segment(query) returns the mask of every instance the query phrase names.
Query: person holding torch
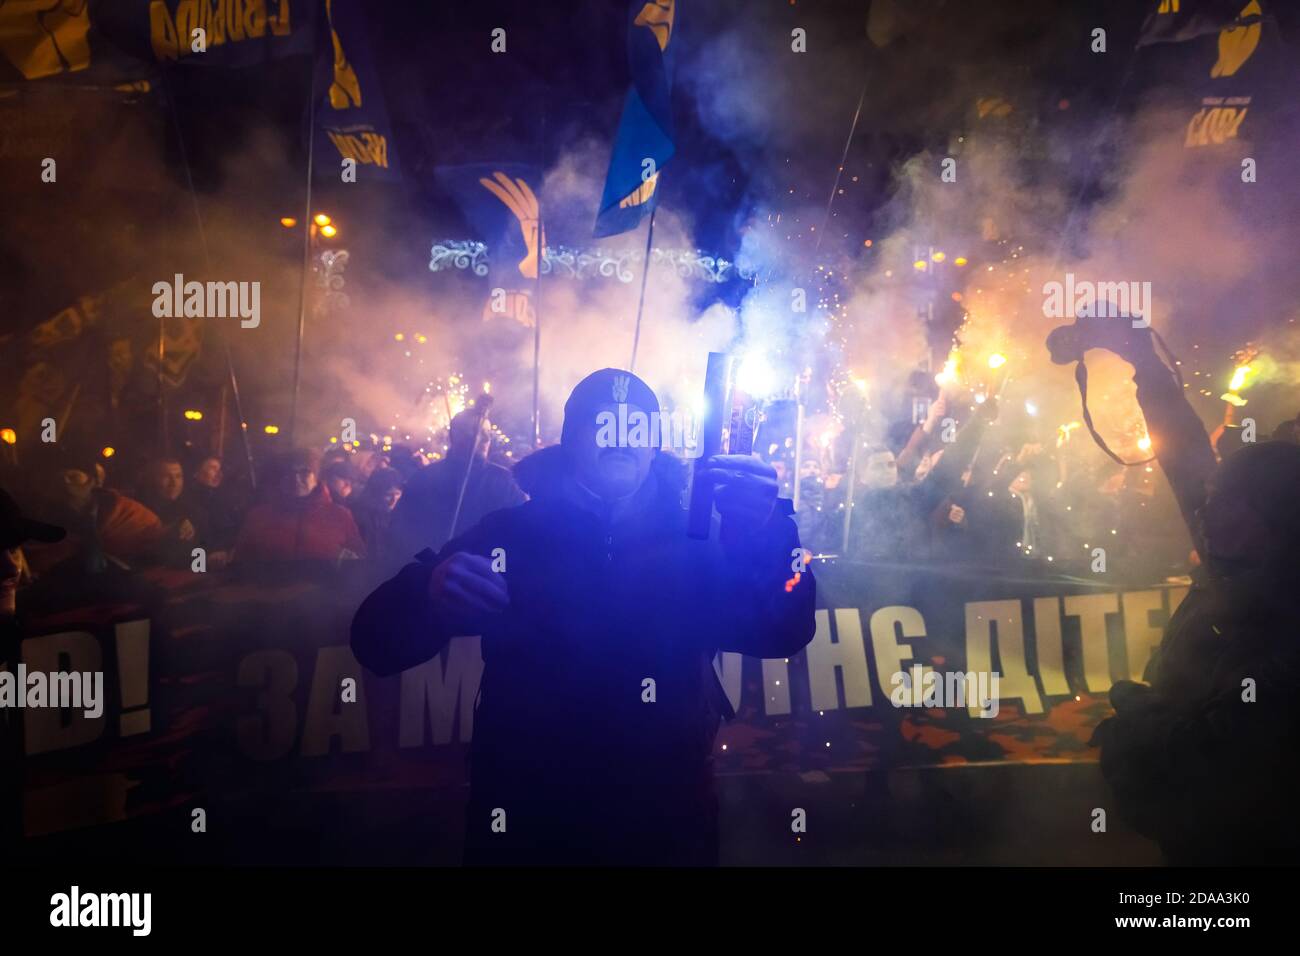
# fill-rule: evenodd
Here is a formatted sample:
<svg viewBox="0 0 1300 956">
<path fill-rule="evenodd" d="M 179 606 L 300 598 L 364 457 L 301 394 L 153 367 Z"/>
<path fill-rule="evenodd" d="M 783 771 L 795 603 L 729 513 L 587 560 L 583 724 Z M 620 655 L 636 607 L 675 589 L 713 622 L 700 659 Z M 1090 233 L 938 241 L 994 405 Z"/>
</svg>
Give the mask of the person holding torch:
<svg viewBox="0 0 1300 956">
<path fill-rule="evenodd" d="M 603 368 L 580 381 L 565 404 L 561 443 L 524 459 L 517 470 L 533 497 L 525 504 L 490 513 L 435 552 L 427 550 L 364 600 L 352 623 L 352 648 L 360 663 L 383 676 L 434 658 L 454 635 L 481 635 L 484 668 L 474 723 L 465 847 L 467 864 L 709 865 L 718 862 L 718 807 L 712 779 L 712 752 L 719 721 L 732 710 L 711 663 L 719 649 L 765 658 L 792 656 L 813 637 L 815 590 L 788 507 L 778 503 L 775 470 L 754 457 L 722 455 L 697 463 L 698 475 L 713 485 L 715 506 L 732 531 L 703 540 L 688 537 L 682 463 L 644 440 L 606 441 L 598 422 L 605 416 L 659 413 L 658 399 L 648 385 L 629 372 Z"/>
</svg>

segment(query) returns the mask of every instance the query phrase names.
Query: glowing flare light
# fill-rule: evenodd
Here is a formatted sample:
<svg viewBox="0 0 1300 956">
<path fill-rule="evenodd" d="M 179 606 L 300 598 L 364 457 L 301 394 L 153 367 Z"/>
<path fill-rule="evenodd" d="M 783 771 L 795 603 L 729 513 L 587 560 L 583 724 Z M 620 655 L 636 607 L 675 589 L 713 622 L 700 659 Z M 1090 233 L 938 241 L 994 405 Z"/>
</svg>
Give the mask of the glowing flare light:
<svg viewBox="0 0 1300 956">
<path fill-rule="evenodd" d="M 955 384 L 959 381 L 959 362 L 958 353 L 954 350 L 950 354 L 941 371 L 935 375 L 935 381 L 939 386 L 944 387 Z"/>
</svg>

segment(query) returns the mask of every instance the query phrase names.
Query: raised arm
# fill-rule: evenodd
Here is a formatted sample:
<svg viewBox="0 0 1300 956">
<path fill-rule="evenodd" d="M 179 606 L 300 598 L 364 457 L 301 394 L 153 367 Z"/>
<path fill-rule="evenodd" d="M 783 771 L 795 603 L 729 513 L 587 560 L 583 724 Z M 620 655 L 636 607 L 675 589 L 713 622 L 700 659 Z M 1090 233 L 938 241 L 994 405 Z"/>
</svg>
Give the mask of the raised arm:
<svg viewBox="0 0 1300 956">
<path fill-rule="evenodd" d="M 1155 353 L 1151 329 L 1140 325 L 1135 328 L 1129 319 L 1088 317 L 1054 330 L 1046 342 L 1054 363 L 1063 364 L 1080 360 L 1090 348 L 1106 348 L 1133 364 L 1137 396 L 1156 457 L 1170 484 L 1195 546 L 1199 552 L 1205 553 L 1196 512 L 1205 501 L 1207 481 L 1217 465 L 1213 448 L 1200 418 L 1188 402 L 1175 374 Z"/>
<path fill-rule="evenodd" d="M 1124 357 L 1132 361 L 1135 369 L 1134 380 L 1138 387 L 1137 396 L 1156 457 L 1169 482 L 1198 552 L 1205 553 L 1196 512 L 1205 500 L 1208 479 L 1216 467 L 1216 457 L 1202 422 L 1187 400 L 1172 371 L 1148 348 L 1146 352 Z"/>
<path fill-rule="evenodd" d="M 928 512 L 961 488 L 961 477 L 977 451 L 988 424 L 997 417 L 997 400 L 991 396 L 982 404 L 977 406 L 972 418 L 957 432 L 955 439 L 946 449 L 936 465 L 920 484 L 924 510 Z"/>
</svg>

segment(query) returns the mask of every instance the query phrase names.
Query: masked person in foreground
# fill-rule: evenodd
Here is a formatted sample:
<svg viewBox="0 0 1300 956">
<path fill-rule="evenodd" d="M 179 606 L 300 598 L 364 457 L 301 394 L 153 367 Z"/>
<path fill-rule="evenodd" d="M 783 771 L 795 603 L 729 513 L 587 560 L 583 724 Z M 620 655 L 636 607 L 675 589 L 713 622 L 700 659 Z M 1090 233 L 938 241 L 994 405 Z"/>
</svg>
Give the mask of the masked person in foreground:
<svg viewBox="0 0 1300 956">
<path fill-rule="evenodd" d="M 1056 362 L 1075 360 L 1088 348 L 1105 347 L 1133 364 L 1137 393 L 1155 454 L 1172 487 L 1200 559 L 1190 591 L 1171 618 L 1144 674 L 1144 683 L 1118 680 L 1109 693 L 1116 715 L 1100 723 L 1092 742 L 1101 746 L 1101 768 L 1116 797 L 1119 810 L 1142 833 L 1158 842 L 1168 863 L 1176 865 L 1294 863 L 1300 858 L 1300 823 L 1294 811 L 1300 776 L 1295 757 L 1300 741 L 1300 467 L 1300 446 L 1282 442 L 1248 443 L 1217 465 L 1208 435 L 1171 370 L 1157 358 L 1148 328 L 1133 329 L 1128 318 L 1087 318 L 1054 333 L 1048 344 Z"/>
<path fill-rule="evenodd" d="M 427 550 L 367 598 L 352 621 L 352 648 L 360 663 L 384 676 L 428 661 L 454 636 L 481 634 L 484 669 L 473 733 L 470 798 L 466 820 L 466 863 L 483 864 L 711 865 L 717 862 L 718 833 L 711 753 L 720 718 L 732 712 L 711 664 L 719 649 L 763 658 L 792 656 L 814 636 L 814 580 L 807 570 L 792 571 L 801 551 L 787 502 L 778 502 L 775 471 L 747 456 L 721 456 L 696 464 L 713 484 L 725 534 L 703 541 L 687 538 L 681 461 L 652 447 L 602 447 L 601 412 L 658 413 L 658 401 L 648 385 L 627 372 L 604 368 L 579 382 L 566 403 L 560 445 L 537 452 L 516 466 L 530 502 L 489 514 L 435 554 Z"/>
</svg>

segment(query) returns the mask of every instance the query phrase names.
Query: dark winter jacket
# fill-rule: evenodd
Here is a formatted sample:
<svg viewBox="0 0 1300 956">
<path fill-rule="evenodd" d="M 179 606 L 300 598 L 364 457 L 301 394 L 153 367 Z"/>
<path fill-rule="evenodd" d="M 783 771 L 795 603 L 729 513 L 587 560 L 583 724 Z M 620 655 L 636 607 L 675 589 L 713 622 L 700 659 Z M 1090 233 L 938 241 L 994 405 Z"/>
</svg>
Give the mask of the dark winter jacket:
<svg viewBox="0 0 1300 956">
<path fill-rule="evenodd" d="M 987 425 L 986 417 L 977 414 L 961 430 L 931 471 L 920 481 L 899 483 L 889 487 L 868 489 L 860 493 L 850 519 L 851 535 L 850 556 L 857 560 L 881 560 L 908 564 L 932 558 L 932 515 L 942 502 L 960 488 L 962 474 L 977 449 Z"/>
<path fill-rule="evenodd" d="M 197 502 L 191 489 L 187 488 L 177 499 L 171 500 L 152 494 L 142 494 L 139 499 L 142 504 L 157 515 L 163 526 L 163 532 L 159 547 L 159 555 L 165 563 L 175 566 L 189 567 L 192 559 L 192 549 L 196 547 L 214 548 L 208 536 L 210 521 L 205 508 Z M 178 533 L 181 521 L 189 521 L 195 532 L 190 539 L 182 539 Z"/>
<path fill-rule="evenodd" d="M 352 622 L 352 647 L 359 661 L 383 675 L 426 662 L 466 627 L 434 614 L 428 596 L 433 567 L 455 551 L 504 556 L 510 606 L 482 635 L 484 674 L 474 724 L 465 857 L 472 863 L 542 863 L 706 864 L 717 861 L 717 809 L 712 787 L 711 753 L 720 717 L 731 712 L 711 663 L 719 649 L 768 658 L 789 656 L 805 646 L 814 634 L 814 581 L 806 570 L 793 585 L 792 558 L 799 541 L 786 506 L 751 539 L 724 553 L 715 535 L 707 542 L 687 538 L 680 463 L 662 454 L 624 519 L 605 521 L 595 500 L 584 502 L 560 475 L 559 448 L 542 450 L 523 470 L 532 501 L 494 513 L 434 554 L 428 551 L 368 597 Z M 504 811 L 505 832 L 492 830 L 496 811 Z"/>
<path fill-rule="evenodd" d="M 1116 714 L 1098 726 L 1092 742 L 1101 746 L 1101 766 L 1123 816 L 1140 832 L 1158 842 L 1168 862 L 1177 865 L 1267 863 L 1294 863 L 1300 853 L 1300 824 L 1293 809 L 1300 778 L 1294 755 L 1300 742 L 1300 613 L 1293 608 L 1294 596 L 1262 588 L 1257 599 L 1232 596 L 1198 571 L 1192 588 L 1167 625 L 1162 641 L 1145 670 L 1146 685 L 1119 680 L 1110 691 Z M 1196 513 L 1216 462 L 1203 426 L 1170 372 L 1152 364 L 1137 369 L 1138 398 L 1153 442 L 1196 546 L 1204 554 Z"/>
<path fill-rule="evenodd" d="M 455 531 L 450 528 L 464 471 L 466 459 L 453 457 L 434 462 L 416 472 L 406 483 L 388 526 L 388 542 L 384 552 L 396 556 L 395 570 L 425 548 L 437 550 L 456 534 L 474 526 L 489 512 L 523 503 L 525 496 L 508 470 L 496 464 L 476 460 L 470 472 Z"/>
</svg>

